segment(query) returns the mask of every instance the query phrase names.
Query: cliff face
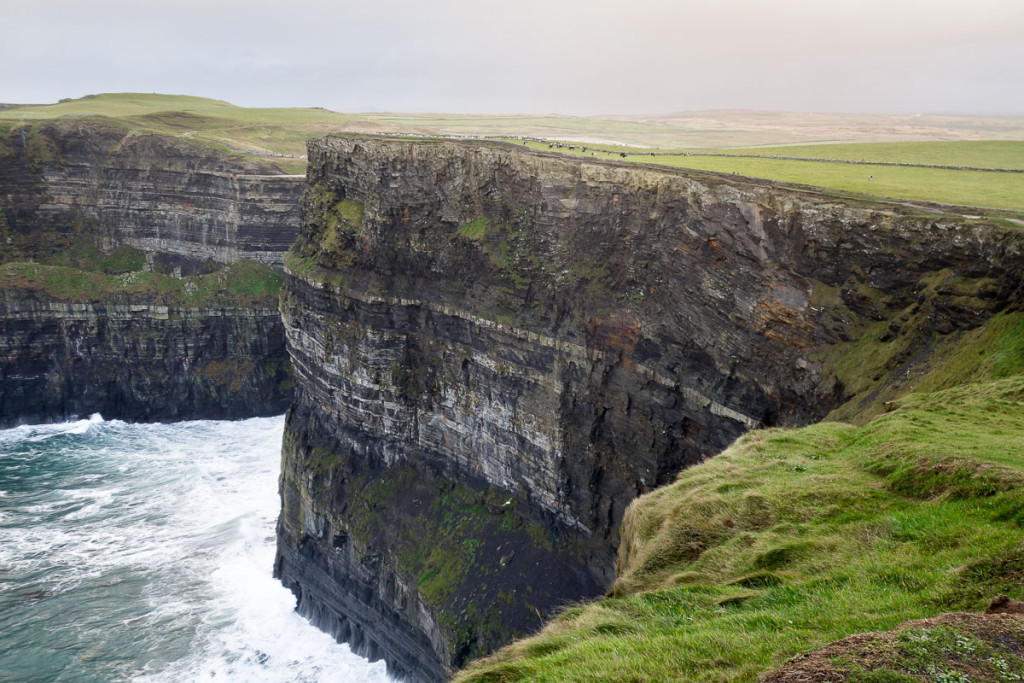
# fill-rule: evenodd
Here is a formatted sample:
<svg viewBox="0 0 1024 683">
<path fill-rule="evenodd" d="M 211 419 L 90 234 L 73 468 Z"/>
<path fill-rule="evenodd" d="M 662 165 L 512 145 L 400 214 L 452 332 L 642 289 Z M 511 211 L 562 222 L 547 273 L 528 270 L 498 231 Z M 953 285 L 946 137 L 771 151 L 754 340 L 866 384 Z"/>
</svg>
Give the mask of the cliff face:
<svg viewBox="0 0 1024 683">
<path fill-rule="evenodd" d="M 0 297 L 0 427 L 57 420 L 96 413 L 133 421 L 193 419 L 227 419 L 279 414 L 288 407 L 291 380 L 285 360 L 283 331 L 276 307 L 191 307 L 140 302 L 69 303 L 44 296 L 4 293 Z"/>
<path fill-rule="evenodd" d="M 63 120 L 13 128 L 0 144 L 0 426 L 67 419 L 99 412 L 109 419 L 156 420 L 236 418 L 283 413 L 291 399 L 291 379 L 278 307 L 279 275 L 272 271 L 296 235 L 302 179 L 180 139 L 151 135 L 132 135 L 118 122 Z"/>
<path fill-rule="evenodd" d="M 284 439 L 277 575 L 299 595 L 299 608 L 327 630 L 413 679 L 438 680 L 466 661 L 534 628 L 558 605 L 602 593 L 614 578 L 613 560 L 623 509 L 635 496 L 669 480 L 683 467 L 713 455 L 747 429 L 761 425 L 796 425 L 818 420 L 849 397 L 830 350 L 884 325 L 879 343 L 901 344 L 878 390 L 940 334 L 973 327 L 1021 297 L 1020 262 L 1024 241 L 1016 232 L 943 216 L 921 216 L 748 181 L 678 173 L 660 168 L 591 163 L 525 152 L 509 146 L 430 141 L 328 139 L 312 144 L 302 232 L 288 256 L 282 309 L 297 388 Z"/>
<path fill-rule="evenodd" d="M 41 234 L 90 234 L 99 236 L 109 245 L 126 245 L 190 264 L 229 263 L 245 258 L 280 267 L 281 257 L 293 241 L 299 228 L 298 202 L 303 186 L 303 177 L 284 175 L 271 167 L 244 160 L 182 140 L 156 135 L 132 135 L 119 125 L 64 120 L 15 129 L 0 144 L 0 203 L 6 215 L 6 236 L 25 241 L 28 251 L 51 248 L 53 244 L 38 242 Z"/>
</svg>

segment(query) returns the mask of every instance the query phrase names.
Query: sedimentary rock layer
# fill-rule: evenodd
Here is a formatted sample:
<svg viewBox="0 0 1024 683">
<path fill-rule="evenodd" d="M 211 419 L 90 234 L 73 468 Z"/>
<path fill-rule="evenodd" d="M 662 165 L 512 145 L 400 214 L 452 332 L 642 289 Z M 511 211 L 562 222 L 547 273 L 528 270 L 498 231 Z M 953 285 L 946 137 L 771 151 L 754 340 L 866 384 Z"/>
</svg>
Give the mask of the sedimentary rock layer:
<svg viewBox="0 0 1024 683">
<path fill-rule="evenodd" d="M 245 258 L 280 267 L 283 254 L 296 235 L 302 178 L 282 175 L 275 169 L 178 138 L 133 134 L 122 121 L 61 120 L 14 127 L 0 142 L 0 263 L 53 258 L 67 250 L 68 263 L 88 262 L 80 267 L 99 269 L 105 252 L 128 246 L 146 252 L 144 267 L 134 253 L 131 268 L 174 274 L 207 273 Z M 90 291 L 85 275 L 68 271 L 58 277 L 77 280 L 73 288 L 51 279 L 48 286 L 5 278 L 0 301 L 0 426 L 58 420 L 100 412 L 106 417 L 133 420 L 171 420 L 191 418 L 236 418 L 281 413 L 289 402 L 291 387 L 276 294 L 262 289 L 254 295 L 214 297 L 218 304 L 187 306 L 187 298 L 153 286 L 148 294 Z M 126 288 L 138 273 L 111 271 L 107 263 L 105 273 L 125 275 Z"/>
<path fill-rule="evenodd" d="M 96 413 L 128 420 L 226 419 L 279 414 L 288 407 L 291 381 L 285 357 L 283 332 L 277 308 L 236 307 L 194 308 L 150 304 L 146 302 L 67 303 L 36 294 L 0 293 L 0 427 L 62 420 Z"/>
<path fill-rule="evenodd" d="M 290 253 L 282 310 L 297 387 L 285 434 L 277 575 L 300 596 L 300 609 L 325 628 L 414 679 L 439 680 L 462 663 L 532 629 L 561 604 L 599 594 L 611 583 L 622 510 L 635 496 L 671 479 L 682 468 L 716 453 L 744 431 L 757 426 L 804 424 L 820 418 L 847 398 L 842 378 L 829 364 L 827 350 L 882 322 L 912 350 L 924 349 L 932 335 L 977 326 L 998 308 L 1020 303 L 1021 234 L 953 216 L 910 215 L 900 206 L 863 204 L 758 182 L 656 168 L 580 161 L 493 144 L 332 137 L 312 144 L 302 232 Z"/>
<path fill-rule="evenodd" d="M 304 177 L 285 175 L 270 167 L 168 136 L 132 134 L 120 125 L 62 120 L 13 130 L 0 151 L 0 203 L 6 216 L 7 228 L 20 236 L 50 234 L 101 235 L 110 246 L 126 244 L 156 254 L 179 257 L 187 263 L 230 263 L 244 257 L 280 267 L 282 255 L 294 239 L 299 227 L 298 203 Z"/>
</svg>

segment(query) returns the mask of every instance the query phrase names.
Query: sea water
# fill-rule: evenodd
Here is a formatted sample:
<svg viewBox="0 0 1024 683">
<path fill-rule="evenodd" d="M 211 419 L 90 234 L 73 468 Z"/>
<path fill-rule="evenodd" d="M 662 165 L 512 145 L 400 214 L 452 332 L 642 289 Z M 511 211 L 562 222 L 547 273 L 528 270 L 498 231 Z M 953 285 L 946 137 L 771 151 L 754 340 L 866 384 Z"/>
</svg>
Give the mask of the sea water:
<svg viewBox="0 0 1024 683">
<path fill-rule="evenodd" d="M 155 424 L 128 424 L 94 417 L 86 421 L 0 430 L 0 681 L 387 681 L 383 663 L 369 663 L 311 626 L 293 611 L 294 597 L 271 576 L 274 553 L 274 526 L 279 506 L 277 490 L 283 418 Z"/>
</svg>

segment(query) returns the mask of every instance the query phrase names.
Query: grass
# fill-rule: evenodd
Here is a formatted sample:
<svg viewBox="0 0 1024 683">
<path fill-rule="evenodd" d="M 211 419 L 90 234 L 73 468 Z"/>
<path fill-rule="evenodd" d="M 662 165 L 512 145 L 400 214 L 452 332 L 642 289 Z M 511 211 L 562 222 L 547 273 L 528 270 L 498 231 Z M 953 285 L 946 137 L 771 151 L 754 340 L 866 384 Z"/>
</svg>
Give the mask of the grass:
<svg viewBox="0 0 1024 683">
<path fill-rule="evenodd" d="M 595 159 L 634 162 L 768 179 L 868 195 L 1024 212 L 1024 173 L 1004 173 L 913 167 L 901 167 L 724 156 L 696 156 L 683 152 L 668 154 L 661 150 L 654 156 L 626 148 L 602 146 L 600 151 L 578 145 L 574 151 L 565 147 L 554 150 L 560 153 Z M 986 143 L 958 143 L 924 142 L 904 145 L 887 143 L 758 149 L 754 150 L 731 150 L 727 153 L 790 154 L 809 157 L 818 154 L 830 158 L 843 158 L 842 151 L 847 147 L 854 149 L 845 155 L 876 161 L 910 159 L 917 163 L 963 166 L 1024 168 L 1024 142 L 991 141 Z M 527 147 L 550 152 L 547 143 L 530 142 Z"/>
<path fill-rule="evenodd" d="M 853 633 L 891 628 L 905 620 L 957 609 L 980 610 L 997 593 L 1024 597 L 1024 545 L 1024 378 L 1019 376 L 928 395 L 911 396 L 895 410 L 862 427 L 826 422 L 797 430 L 770 430 L 750 433 L 714 459 L 683 472 L 676 483 L 635 500 L 624 519 L 617 580 L 608 599 L 570 609 L 534 637 L 516 643 L 470 667 L 456 678 L 462 681 L 561 680 L 586 681 L 645 680 L 750 681 L 794 655 Z"/>
<path fill-rule="evenodd" d="M 61 301 L 76 303 L 125 303 L 142 301 L 150 305 L 215 306 L 234 307 L 253 304 L 276 308 L 283 278 L 268 266 L 252 261 L 240 261 L 213 273 L 182 278 L 138 270 L 128 271 L 119 275 L 65 266 L 19 261 L 0 265 L 0 292 L 17 291 L 20 298 L 26 292 L 37 292 Z"/>
<path fill-rule="evenodd" d="M 45 265 L 63 266 L 68 268 L 115 275 L 135 271 L 143 271 L 147 263 L 146 253 L 129 246 L 120 246 L 106 253 L 98 248 L 93 240 L 88 238 L 76 238 L 65 250 L 38 260 Z"/>
<path fill-rule="evenodd" d="M 1024 141 L 986 140 L 982 141 L 943 141 L 876 143 L 860 143 L 729 149 L 727 153 L 734 153 L 859 161 L 933 165 L 948 165 L 983 168 L 1024 169 Z"/>
<path fill-rule="evenodd" d="M 482 240 L 488 233 L 491 228 L 491 222 L 489 218 L 485 217 L 480 217 L 460 227 L 457 232 L 459 236 L 476 241 Z"/>
<path fill-rule="evenodd" d="M 246 154 L 258 160 L 275 165 L 284 172 L 304 173 L 307 140 L 335 131 L 348 130 L 358 117 L 317 109 L 285 108 L 243 108 L 218 100 L 184 96 L 130 93 L 91 96 L 47 106 L 23 107 L 0 112 L 0 121 L 12 126 L 63 117 L 93 117 L 109 121 L 114 120 L 134 134 L 159 134 L 183 138 L 224 151 Z"/>
</svg>

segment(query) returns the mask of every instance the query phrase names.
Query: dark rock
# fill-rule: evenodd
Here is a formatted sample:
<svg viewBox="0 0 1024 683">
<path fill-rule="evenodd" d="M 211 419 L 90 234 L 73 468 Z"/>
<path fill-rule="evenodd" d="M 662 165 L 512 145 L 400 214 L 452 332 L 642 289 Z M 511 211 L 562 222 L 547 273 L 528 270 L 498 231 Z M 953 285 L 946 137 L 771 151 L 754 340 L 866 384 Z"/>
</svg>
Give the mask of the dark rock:
<svg viewBox="0 0 1024 683">
<path fill-rule="evenodd" d="M 129 134 L 121 127 L 88 121 L 62 120 L 39 124 L 30 130 L 26 147 L 20 143 L 22 128 L 13 129 L 8 139 L 0 141 L 10 153 L 0 157 L 0 204 L 10 230 L 28 238 L 36 257 L 54 249 L 54 234 L 69 237 L 85 233 L 97 235 L 111 245 L 128 245 L 196 265 L 211 261 L 222 265 L 246 258 L 281 267 L 283 255 L 299 230 L 298 200 L 303 188 L 303 177 L 284 175 L 271 167 L 235 158 L 205 147 L 166 136 Z M 45 236 L 39 243 L 31 243 L 32 235 Z"/>
<path fill-rule="evenodd" d="M 162 421 L 192 419 L 228 419 L 281 414 L 291 398 L 291 380 L 278 311 L 271 308 L 230 308 L 202 309 L 134 302 L 88 304 L 57 301 L 36 293 L 0 291 L 0 427 L 71 419 L 101 412 L 105 417 L 136 421 Z"/>
</svg>

